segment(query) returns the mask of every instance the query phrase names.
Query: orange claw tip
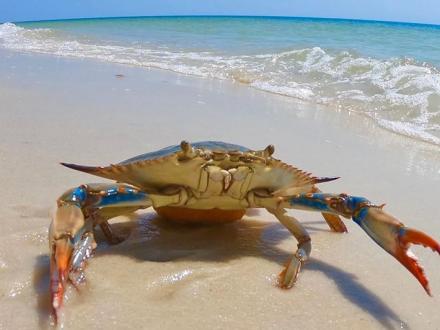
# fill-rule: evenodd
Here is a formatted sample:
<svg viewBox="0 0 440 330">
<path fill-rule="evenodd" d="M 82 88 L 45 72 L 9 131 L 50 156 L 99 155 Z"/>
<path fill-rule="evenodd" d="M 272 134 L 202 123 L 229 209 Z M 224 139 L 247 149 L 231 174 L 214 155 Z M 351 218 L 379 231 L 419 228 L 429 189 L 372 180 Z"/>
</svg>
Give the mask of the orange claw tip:
<svg viewBox="0 0 440 330">
<path fill-rule="evenodd" d="M 423 267 L 419 264 L 415 255 L 411 251 L 407 250 L 400 250 L 395 254 L 396 259 L 412 273 L 416 278 L 429 296 L 432 296 L 429 286 L 429 282 L 424 272 Z"/>
<path fill-rule="evenodd" d="M 72 245 L 67 238 L 57 239 L 53 248 L 51 263 L 50 278 L 50 286 L 52 313 L 55 324 L 58 323 L 60 316 L 60 312 L 62 308 L 65 288 L 73 249 Z"/>
<path fill-rule="evenodd" d="M 414 229 L 406 228 L 402 228 L 402 231 L 400 237 L 400 241 L 404 244 L 411 244 L 409 243 L 423 245 L 424 247 L 428 247 L 432 249 L 433 251 L 439 253 L 440 255 L 440 245 L 437 241 L 426 234 L 420 231 Z"/>
<path fill-rule="evenodd" d="M 61 307 L 61 302 L 57 297 L 53 299 L 52 304 L 52 313 L 55 323 L 57 323 L 59 319 L 59 311 Z"/>
<path fill-rule="evenodd" d="M 409 249 L 410 244 L 416 244 L 431 248 L 434 252 L 438 252 L 440 255 L 440 244 L 435 240 L 429 236 L 422 232 L 417 230 L 408 228 L 402 227 L 399 233 L 399 239 L 401 246 L 397 250 L 395 256 L 398 260 L 401 263 L 414 275 L 423 287 L 428 295 L 432 297 L 431 291 L 429 286 L 429 282 L 424 273 L 423 267 L 419 264 L 417 258 Z"/>
<path fill-rule="evenodd" d="M 58 282 L 58 280 L 54 280 L 56 281 L 51 281 L 51 305 L 52 309 L 51 310 L 53 319 L 55 324 L 57 324 L 60 317 L 60 311 L 62 307 L 63 303 L 63 300 L 64 290 L 61 283 Z"/>
<path fill-rule="evenodd" d="M 62 315 L 64 295 L 65 291 L 64 284 L 58 280 L 58 276 L 56 273 L 55 278 L 51 278 L 51 316 L 52 322 L 54 326 L 62 326 Z"/>
</svg>

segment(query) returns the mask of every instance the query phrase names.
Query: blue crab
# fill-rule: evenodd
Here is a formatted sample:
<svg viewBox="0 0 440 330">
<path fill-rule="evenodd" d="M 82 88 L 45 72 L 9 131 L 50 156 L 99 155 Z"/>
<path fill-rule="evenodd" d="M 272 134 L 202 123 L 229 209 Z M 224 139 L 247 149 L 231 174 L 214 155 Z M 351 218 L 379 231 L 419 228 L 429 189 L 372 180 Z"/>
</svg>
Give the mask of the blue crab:
<svg viewBox="0 0 440 330">
<path fill-rule="evenodd" d="M 393 256 L 414 275 L 429 295 L 428 281 L 416 258 L 409 250 L 410 244 L 420 244 L 440 253 L 440 244 L 424 233 L 407 227 L 395 218 L 383 211 L 383 205 L 375 205 L 365 198 L 341 194 L 322 193 L 315 185 L 337 179 L 333 177 L 316 177 L 272 157 L 275 148 L 271 145 L 262 150 L 254 150 L 238 145 L 213 141 L 190 143 L 183 141 L 179 144 L 132 158 L 117 164 L 104 167 L 85 166 L 62 163 L 66 167 L 116 181 L 115 183 L 95 183 L 85 184 L 68 190 L 58 200 L 49 232 L 50 254 L 50 277 L 51 305 L 56 319 L 62 307 L 64 292 L 68 281 L 76 287 L 85 281 L 84 268 L 95 248 L 94 229 L 98 225 L 110 243 L 116 243 L 120 240 L 113 233 L 108 221 L 112 217 L 152 206 L 161 217 L 179 222 L 226 222 L 240 219 L 248 208 L 264 208 L 276 217 L 298 241 L 297 249 L 279 276 L 279 285 L 283 288 L 291 288 L 295 282 L 302 266 L 311 254 L 311 238 L 297 219 L 286 213 L 286 209 L 301 209 L 321 212 L 329 227 L 335 232 L 347 232 L 346 227 L 339 217 L 350 218 L 362 228 L 376 243 Z"/>
</svg>

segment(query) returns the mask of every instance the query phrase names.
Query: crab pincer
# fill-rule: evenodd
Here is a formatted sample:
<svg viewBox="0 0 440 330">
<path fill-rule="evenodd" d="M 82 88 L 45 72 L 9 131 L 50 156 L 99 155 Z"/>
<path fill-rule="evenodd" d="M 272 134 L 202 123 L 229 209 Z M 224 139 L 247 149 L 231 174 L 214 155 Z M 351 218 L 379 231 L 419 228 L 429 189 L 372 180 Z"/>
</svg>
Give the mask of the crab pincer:
<svg viewBox="0 0 440 330">
<path fill-rule="evenodd" d="M 282 197 L 278 205 L 287 208 L 292 208 L 318 211 L 342 216 L 346 218 L 351 218 L 380 246 L 386 251 L 393 256 L 415 276 L 428 294 L 431 295 L 427 279 L 420 264 L 415 256 L 409 249 L 412 244 L 422 245 L 430 248 L 440 254 L 440 244 L 428 235 L 420 231 L 406 227 L 406 226 L 394 217 L 383 211 L 383 205 L 378 206 L 373 204 L 364 197 L 352 196 L 346 194 L 310 193 Z M 304 244 L 309 244 L 305 231 L 298 230 L 299 226 L 294 226 L 296 220 L 290 216 L 286 216 L 283 211 L 272 211 L 278 218 L 297 238 L 299 242 L 298 251 L 302 249 Z M 308 254 L 297 258 L 295 254 L 291 262 L 281 274 L 281 287 L 288 287 L 293 285 L 300 269 L 300 265 L 295 268 L 296 272 L 287 272 L 293 265 L 302 263 L 308 259 Z"/>
<path fill-rule="evenodd" d="M 419 264 L 417 259 L 410 249 L 411 244 L 421 245 L 427 247 L 440 254 L 440 244 L 435 240 L 423 232 L 413 229 L 407 227 L 394 217 L 386 213 L 379 207 L 368 207 L 361 208 L 357 214 L 353 216 L 353 220 L 361 226 L 369 236 L 385 250 L 394 257 L 413 274 L 423 287 L 429 296 L 431 293 L 428 281 L 424 273 L 423 267 Z"/>
<path fill-rule="evenodd" d="M 86 260 L 91 257 L 93 250 L 96 246 L 92 232 L 91 223 L 86 221 L 80 207 L 70 204 L 65 204 L 58 207 L 55 213 L 49 230 L 50 246 L 50 290 L 52 314 L 57 324 L 62 308 L 65 289 L 68 282 L 71 282 L 77 289 L 85 279 L 83 271 Z"/>
<path fill-rule="evenodd" d="M 49 232 L 50 254 L 50 290 L 52 313 L 56 324 L 60 323 L 60 318 L 63 305 L 63 298 L 68 282 L 78 289 L 85 283 L 85 275 L 84 270 L 87 262 L 92 256 L 97 245 L 94 238 L 94 228 L 99 225 L 109 244 L 119 243 L 120 239 L 113 233 L 107 221 L 109 217 L 140 209 L 146 202 L 150 206 L 148 196 L 130 186 L 122 184 L 105 184 L 98 183 L 94 184 L 83 185 L 67 190 L 57 201 L 57 207 L 54 213 Z"/>
</svg>

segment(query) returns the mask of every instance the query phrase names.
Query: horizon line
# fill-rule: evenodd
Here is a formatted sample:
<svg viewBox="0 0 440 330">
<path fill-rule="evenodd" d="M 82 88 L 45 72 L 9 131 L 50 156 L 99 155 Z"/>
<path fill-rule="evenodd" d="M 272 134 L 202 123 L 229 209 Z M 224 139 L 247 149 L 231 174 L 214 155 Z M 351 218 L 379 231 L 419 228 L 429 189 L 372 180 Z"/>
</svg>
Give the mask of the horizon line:
<svg viewBox="0 0 440 330">
<path fill-rule="evenodd" d="M 401 25 L 415 25 L 435 27 L 440 27 L 440 23 L 438 24 L 432 23 L 410 22 L 386 20 L 366 19 L 351 18 L 329 17 L 303 16 L 294 16 L 272 15 L 224 15 L 220 14 L 218 15 L 152 15 L 118 16 L 90 17 L 61 18 L 37 20 L 13 21 L 4 21 L 0 23 L 1 24 L 10 22 L 15 24 L 26 23 L 55 22 L 64 21 L 93 20 L 118 19 L 154 18 L 189 18 L 193 17 L 204 18 L 222 18 L 266 18 L 289 19 L 301 19 L 324 20 L 353 21 L 368 23 L 381 23 Z"/>
</svg>

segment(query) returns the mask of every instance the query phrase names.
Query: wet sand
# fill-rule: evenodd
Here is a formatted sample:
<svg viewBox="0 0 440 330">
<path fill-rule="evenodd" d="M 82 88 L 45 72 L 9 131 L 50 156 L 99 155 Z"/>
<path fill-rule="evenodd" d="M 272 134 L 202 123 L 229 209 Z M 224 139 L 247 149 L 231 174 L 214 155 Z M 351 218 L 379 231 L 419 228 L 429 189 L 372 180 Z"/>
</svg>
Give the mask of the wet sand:
<svg viewBox="0 0 440 330">
<path fill-rule="evenodd" d="M 440 240 L 440 149 L 380 129 L 367 119 L 357 115 L 297 102 L 293 99 L 252 90 L 244 85 L 179 75 L 170 72 L 139 69 L 90 61 L 62 59 L 40 55 L 24 55 L 0 51 L 0 224 L 0 329 L 28 329 L 49 327 L 48 276 L 49 267 L 47 233 L 50 212 L 57 197 L 68 188 L 101 179 L 64 168 L 57 163 L 62 161 L 94 165 L 104 165 L 186 140 L 221 140 L 261 149 L 271 142 L 277 148 L 274 156 L 320 176 L 341 176 L 340 180 L 320 185 L 323 191 L 364 196 L 376 203 L 387 202 L 386 209 L 409 226 L 421 229 Z M 296 286 L 289 291 L 276 288 L 276 276 L 297 245 L 294 239 L 268 212 L 251 210 L 244 220 L 228 225 L 189 227 L 172 224 L 160 219 L 149 209 L 127 218 L 114 219 L 115 230 L 128 238 L 118 246 L 109 246 L 102 240 L 87 270 L 88 286 L 80 293 L 69 290 L 66 304 L 64 328 L 69 329 L 83 328 L 214 329 L 228 328 L 285 329 L 299 328 L 366 329 L 400 328 L 421 329 L 439 329 L 440 258 L 429 250 L 417 247 L 413 249 L 420 258 L 430 279 L 434 297 L 427 296 L 416 280 L 396 261 L 380 248 L 354 222 L 346 221 L 349 234 L 332 234 L 319 214 L 294 211 L 312 235 L 312 258 L 303 270 Z"/>
</svg>

